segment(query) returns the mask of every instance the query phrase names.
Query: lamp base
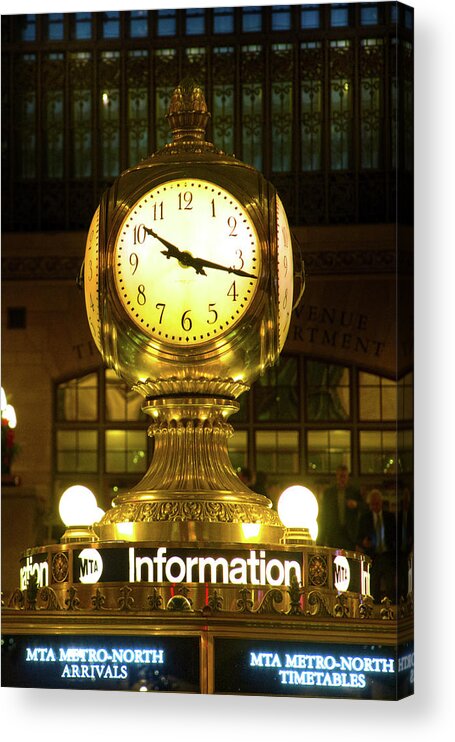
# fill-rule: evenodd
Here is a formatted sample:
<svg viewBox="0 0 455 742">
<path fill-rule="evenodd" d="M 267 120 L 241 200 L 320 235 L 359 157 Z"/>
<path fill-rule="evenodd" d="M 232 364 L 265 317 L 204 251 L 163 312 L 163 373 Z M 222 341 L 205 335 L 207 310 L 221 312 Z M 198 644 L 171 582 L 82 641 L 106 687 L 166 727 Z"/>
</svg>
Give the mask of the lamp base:
<svg viewBox="0 0 455 742">
<path fill-rule="evenodd" d="M 315 542 L 312 538 L 308 529 L 306 528 L 285 528 L 284 533 L 280 542 L 281 543 L 287 545 L 293 544 L 298 545 L 315 545 Z"/>
<path fill-rule="evenodd" d="M 99 539 L 92 526 L 69 526 L 60 539 L 60 543 L 65 543 L 88 542 L 92 541 L 97 542 Z"/>
</svg>

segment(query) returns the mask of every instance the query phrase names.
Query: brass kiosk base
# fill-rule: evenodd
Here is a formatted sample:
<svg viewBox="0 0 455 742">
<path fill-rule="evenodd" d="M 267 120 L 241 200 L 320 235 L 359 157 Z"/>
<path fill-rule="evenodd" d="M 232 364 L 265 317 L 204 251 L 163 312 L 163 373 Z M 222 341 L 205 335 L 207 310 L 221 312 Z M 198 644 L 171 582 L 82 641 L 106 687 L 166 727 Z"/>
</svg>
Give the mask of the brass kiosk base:
<svg viewBox="0 0 455 742">
<path fill-rule="evenodd" d="M 244 546 L 170 544 L 152 549 L 149 543 L 92 543 L 55 545 L 29 550 L 22 560 L 21 578 L 28 586 L 10 595 L 3 610 L 2 684 L 7 686 L 254 694 L 326 697 L 398 699 L 412 692 L 413 653 L 412 642 L 412 597 L 396 606 L 386 599 L 378 606 L 362 591 L 361 576 L 369 561 L 361 555 L 317 546 L 273 547 L 273 552 L 250 543 Z M 301 584 L 291 574 L 290 585 L 284 584 L 286 561 L 301 565 Z M 202 581 L 198 581 L 201 558 L 206 560 Z M 339 563 L 348 569 L 350 576 L 337 569 Z"/>
</svg>

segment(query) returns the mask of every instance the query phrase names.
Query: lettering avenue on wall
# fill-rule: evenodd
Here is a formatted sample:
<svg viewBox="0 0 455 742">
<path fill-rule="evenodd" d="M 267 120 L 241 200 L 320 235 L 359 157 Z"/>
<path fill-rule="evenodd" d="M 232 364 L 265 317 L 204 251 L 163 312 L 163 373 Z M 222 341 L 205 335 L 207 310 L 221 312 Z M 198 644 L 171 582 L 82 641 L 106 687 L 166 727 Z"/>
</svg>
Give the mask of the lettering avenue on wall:
<svg viewBox="0 0 455 742">
<path fill-rule="evenodd" d="M 371 330 L 369 317 L 363 313 L 337 307 L 328 307 L 315 304 L 304 304 L 294 311 L 294 320 L 291 327 L 291 342 L 304 345 L 308 352 L 315 352 L 315 348 L 324 347 L 329 351 L 354 354 L 363 359 L 371 358 L 380 359 L 386 349 L 386 343 L 383 337 L 377 337 Z"/>
</svg>

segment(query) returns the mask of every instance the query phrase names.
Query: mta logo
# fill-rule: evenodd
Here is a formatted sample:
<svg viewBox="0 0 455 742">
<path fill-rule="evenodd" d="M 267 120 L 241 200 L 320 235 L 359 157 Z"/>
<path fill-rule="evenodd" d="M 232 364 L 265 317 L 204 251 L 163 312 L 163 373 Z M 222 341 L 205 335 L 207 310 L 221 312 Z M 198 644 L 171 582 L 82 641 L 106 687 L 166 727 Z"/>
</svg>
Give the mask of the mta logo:
<svg viewBox="0 0 455 742">
<path fill-rule="evenodd" d="M 79 573 L 79 579 L 82 584 L 93 584 L 99 581 L 103 570 L 103 560 L 98 550 L 90 548 L 85 548 L 79 555 L 80 564 Z"/>
</svg>

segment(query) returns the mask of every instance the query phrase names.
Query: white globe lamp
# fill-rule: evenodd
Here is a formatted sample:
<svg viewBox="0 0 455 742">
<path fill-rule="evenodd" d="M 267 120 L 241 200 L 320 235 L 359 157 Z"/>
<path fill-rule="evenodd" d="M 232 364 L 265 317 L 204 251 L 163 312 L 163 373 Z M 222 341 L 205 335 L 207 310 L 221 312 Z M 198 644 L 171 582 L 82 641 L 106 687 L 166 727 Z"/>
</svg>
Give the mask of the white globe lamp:
<svg viewBox="0 0 455 742">
<path fill-rule="evenodd" d="M 98 538 L 92 527 L 94 523 L 101 519 L 95 496 L 89 488 L 81 485 L 73 485 L 66 489 L 61 496 L 59 504 L 59 513 L 61 518 L 67 529 L 60 539 L 62 543 L 78 541 L 96 541 Z"/>
<path fill-rule="evenodd" d="M 318 527 L 317 525 L 318 503 L 314 494 L 306 487 L 299 485 L 294 485 L 285 489 L 280 497 L 278 503 L 278 514 L 285 528 L 285 532 L 282 541 L 288 544 L 294 543 L 299 544 L 314 544 L 316 540 Z"/>
</svg>

